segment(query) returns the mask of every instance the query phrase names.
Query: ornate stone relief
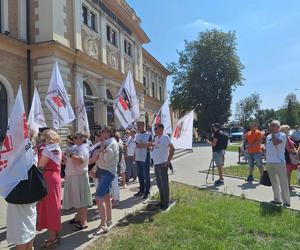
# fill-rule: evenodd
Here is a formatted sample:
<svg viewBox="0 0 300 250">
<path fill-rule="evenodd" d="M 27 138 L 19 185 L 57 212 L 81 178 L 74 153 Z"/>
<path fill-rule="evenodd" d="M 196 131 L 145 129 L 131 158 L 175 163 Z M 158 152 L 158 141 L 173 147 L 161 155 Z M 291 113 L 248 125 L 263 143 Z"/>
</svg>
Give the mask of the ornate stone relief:
<svg viewBox="0 0 300 250">
<path fill-rule="evenodd" d="M 119 57 L 117 48 L 114 48 L 114 46 L 110 46 L 107 42 L 106 51 L 107 49 L 107 61 L 109 66 L 117 70 L 119 69 Z"/>
<path fill-rule="evenodd" d="M 127 73 L 130 69 L 133 75 L 133 64 L 132 60 L 128 59 L 125 55 L 124 61 L 124 65 L 125 73 Z"/>
<path fill-rule="evenodd" d="M 98 35 L 87 27 L 83 25 L 82 28 L 84 34 L 83 37 L 83 48 L 86 53 L 90 56 L 98 60 L 99 58 L 99 45 L 100 39 Z"/>
</svg>

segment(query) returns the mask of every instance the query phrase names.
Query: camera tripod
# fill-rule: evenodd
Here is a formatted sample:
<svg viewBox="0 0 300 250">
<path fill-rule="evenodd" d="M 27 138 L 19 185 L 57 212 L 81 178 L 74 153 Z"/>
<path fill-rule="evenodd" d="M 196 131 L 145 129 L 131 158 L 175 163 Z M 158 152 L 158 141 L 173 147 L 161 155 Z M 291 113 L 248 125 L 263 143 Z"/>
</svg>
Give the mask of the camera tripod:
<svg viewBox="0 0 300 250">
<path fill-rule="evenodd" d="M 209 177 L 210 172 L 212 172 L 212 181 L 214 181 L 214 176 L 215 168 L 215 164 L 213 158 L 212 158 L 208 169 L 206 179 L 206 183 L 208 183 L 207 181 L 208 179 L 208 175 Z"/>
</svg>

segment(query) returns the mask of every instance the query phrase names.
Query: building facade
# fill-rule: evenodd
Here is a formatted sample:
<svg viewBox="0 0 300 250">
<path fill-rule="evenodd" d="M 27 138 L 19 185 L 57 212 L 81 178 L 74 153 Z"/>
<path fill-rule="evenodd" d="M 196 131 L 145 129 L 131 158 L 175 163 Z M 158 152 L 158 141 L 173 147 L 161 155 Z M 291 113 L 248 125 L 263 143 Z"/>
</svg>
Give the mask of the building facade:
<svg viewBox="0 0 300 250">
<path fill-rule="evenodd" d="M 38 89 L 48 125 L 51 126 L 51 115 L 44 104 L 44 100 L 48 87 L 54 62 L 58 62 L 64 83 L 73 107 L 75 98 L 75 83 L 79 82 L 83 86 L 90 127 L 110 124 L 113 120 L 118 127 L 118 121 L 113 116 L 112 101 L 115 97 L 128 71 L 132 71 L 141 111 L 141 119 L 145 119 L 146 123 L 150 123 L 154 113 L 158 111 L 163 101 L 167 98 L 166 79 L 169 73 L 167 69 L 162 65 L 148 52 L 142 46 L 151 41 L 141 27 L 141 21 L 132 8 L 123 0 L 4 0 L 0 0 L 0 113 L 2 117 L 0 121 L 0 140 L 5 133 L 8 119 L 19 85 L 22 85 L 25 106 L 27 113 L 30 107 L 34 86 Z M 75 123 L 64 129 L 65 133 L 76 130 Z"/>
</svg>

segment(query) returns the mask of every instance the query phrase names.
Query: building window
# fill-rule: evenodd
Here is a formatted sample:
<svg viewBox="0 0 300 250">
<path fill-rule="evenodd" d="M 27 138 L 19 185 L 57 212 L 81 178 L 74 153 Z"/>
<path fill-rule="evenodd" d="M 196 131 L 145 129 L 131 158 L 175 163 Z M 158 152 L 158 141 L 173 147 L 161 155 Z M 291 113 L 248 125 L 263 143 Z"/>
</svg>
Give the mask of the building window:
<svg viewBox="0 0 300 250">
<path fill-rule="evenodd" d="M 163 100 L 162 89 L 161 85 L 160 87 L 159 85 L 159 100 Z"/>
<path fill-rule="evenodd" d="M 86 109 L 89 125 L 89 126 L 91 129 L 94 125 L 94 103 L 90 101 L 86 100 L 84 102 Z M 86 95 L 93 96 L 93 94 L 92 90 L 87 82 L 84 81 L 83 84 L 83 95 L 86 96 Z"/>
<path fill-rule="evenodd" d="M 152 82 L 152 97 L 155 98 L 155 84 L 156 83 Z"/>
<path fill-rule="evenodd" d="M 92 12 L 85 6 L 83 4 L 82 9 L 82 22 L 90 28 L 94 30 L 95 32 L 96 30 L 96 15 Z"/>
<path fill-rule="evenodd" d="M 96 30 L 96 18 L 95 13 L 94 15 L 91 11 L 90 13 L 90 20 L 91 20 L 90 24 L 90 28 L 94 30 L 95 32 Z"/>
<path fill-rule="evenodd" d="M 132 44 L 125 39 L 124 40 L 124 52 L 131 57 L 132 57 Z"/>
<path fill-rule="evenodd" d="M 146 83 L 146 77 L 143 77 L 143 84 L 146 89 L 147 88 Z M 145 89 L 144 90 L 144 95 L 148 94 L 147 93 L 147 90 Z"/>
<path fill-rule="evenodd" d="M 82 19 L 84 24 L 87 25 L 88 25 L 88 11 L 87 7 L 83 6 L 82 7 Z"/>
<path fill-rule="evenodd" d="M 116 31 L 108 25 L 107 26 L 107 41 L 108 41 L 115 46 L 117 46 L 116 33 Z"/>
<path fill-rule="evenodd" d="M 1 116 L 0 123 L 0 143 L 2 142 L 6 133 L 8 121 L 8 98 L 6 89 L 2 83 L 0 81 L 0 112 Z"/>
</svg>

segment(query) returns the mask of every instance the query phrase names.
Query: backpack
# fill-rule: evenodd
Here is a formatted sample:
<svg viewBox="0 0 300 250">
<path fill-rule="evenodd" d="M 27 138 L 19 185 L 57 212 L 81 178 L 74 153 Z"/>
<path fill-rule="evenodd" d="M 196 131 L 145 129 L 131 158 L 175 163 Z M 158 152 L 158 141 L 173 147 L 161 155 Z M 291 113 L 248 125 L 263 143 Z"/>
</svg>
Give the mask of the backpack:
<svg viewBox="0 0 300 250">
<path fill-rule="evenodd" d="M 218 143 L 218 147 L 223 150 L 223 149 L 225 150 L 227 148 L 228 144 L 228 136 L 221 131 L 219 133 Z"/>
</svg>

